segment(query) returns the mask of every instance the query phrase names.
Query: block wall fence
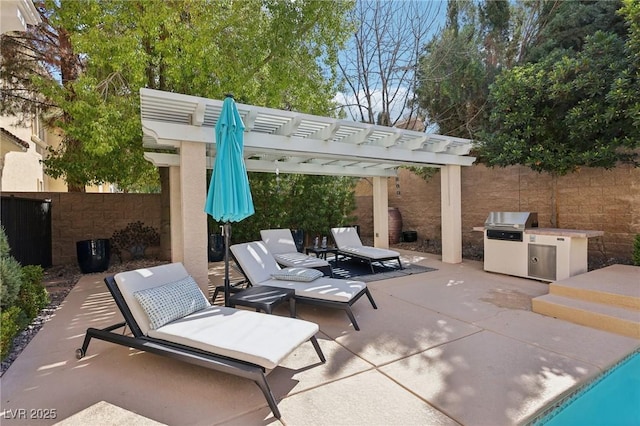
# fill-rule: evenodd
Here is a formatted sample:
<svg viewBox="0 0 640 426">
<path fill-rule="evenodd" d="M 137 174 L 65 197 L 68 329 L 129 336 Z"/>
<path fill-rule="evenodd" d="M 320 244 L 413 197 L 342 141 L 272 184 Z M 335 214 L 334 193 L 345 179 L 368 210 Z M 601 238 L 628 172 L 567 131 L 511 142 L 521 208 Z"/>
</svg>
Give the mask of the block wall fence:
<svg viewBox="0 0 640 426">
<path fill-rule="evenodd" d="M 161 194 L 82 193 L 68 192 L 3 192 L 3 196 L 14 196 L 22 198 L 51 200 L 52 242 L 52 265 L 59 265 L 77 262 L 76 247 L 76 241 L 91 239 L 110 238 L 115 231 L 125 228 L 131 222 L 141 221 L 147 226 L 152 226 L 160 232 L 161 218 Z"/>
<path fill-rule="evenodd" d="M 603 230 L 604 236 L 588 240 L 590 264 L 614 261 L 630 263 L 635 235 L 640 233 L 640 168 L 621 166 L 611 170 L 582 168 L 579 172 L 558 178 L 559 228 Z M 35 199 L 50 199 L 52 203 L 52 263 L 56 265 L 77 262 L 75 241 L 97 238 L 109 238 L 116 231 L 138 220 L 159 230 L 164 246 L 158 254 L 159 258 L 170 259 L 168 244 L 169 222 L 162 219 L 168 216 L 168 205 L 159 194 L 72 193 L 58 192 L 6 192 L 1 195 Z M 490 211 L 538 211 L 540 227 L 550 227 L 552 178 L 519 166 L 493 169 L 480 165 L 462 168 L 462 220 L 463 254 L 482 254 L 483 238 L 482 233 L 472 231 L 473 227 L 482 226 Z M 404 231 L 416 231 L 420 243 L 437 247 L 441 242 L 440 179 L 438 173 L 428 181 L 402 168 L 397 179 L 389 178 L 389 206 L 400 209 Z M 363 238 L 373 238 L 373 230 L 371 181 L 363 178 L 356 187 L 357 216 Z"/>
<path fill-rule="evenodd" d="M 563 228 L 604 231 L 605 236 L 589 239 L 589 251 L 590 265 L 614 261 L 630 263 L 632 258 L 633 242 L 636 234 L 640 234 L 640 168 L 623 165 L 611 170 L 584 168 L 573 174 L 559 177 L 557 181 L 558 228 Z M 483 235 L 471 229 L 483 225 L 490 211 L 529 211 L 538 213 L 540 227 L 551 227 L 551 212 L 552 178 L 547 174 L 540 174 L 525 167 L 489 168 L 482 165 L 461 168 L 462 194 L 462 222 L 463 254 L 482 253 Z M 405 169 L 400 169 L 398 179 L 389 179 L 388 186 L 389 206 L 398 208 L 401 213 L 404 231 L 412 230 L 418 233 L 418 241 L 425 245 L 438 246 L 441 241 L 440 178 L 437 174 L 427 181 Z M 373 231 L 371 182 L 363 178 L 356 187 L 357 214 L 362 236 L 372 238 Z"/>
</svg>

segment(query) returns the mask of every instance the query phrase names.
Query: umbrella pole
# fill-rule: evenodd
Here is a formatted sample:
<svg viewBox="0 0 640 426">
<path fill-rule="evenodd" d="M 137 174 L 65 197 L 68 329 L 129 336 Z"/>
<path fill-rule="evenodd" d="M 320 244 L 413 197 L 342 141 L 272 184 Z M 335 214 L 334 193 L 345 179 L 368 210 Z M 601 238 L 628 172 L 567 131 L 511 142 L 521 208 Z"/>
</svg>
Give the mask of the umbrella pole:
<svg viewBox="0 0 640 426">
<path fill-rule="evenodd" d="M 229 306 L 230 291 L 229 270 L 229 255 L 230 233 L 230 223 L 226 221 L 223 227 L 224 236 L 225 244 L 225 265 L 224 286 L 225 306 Z"/>
</svg>

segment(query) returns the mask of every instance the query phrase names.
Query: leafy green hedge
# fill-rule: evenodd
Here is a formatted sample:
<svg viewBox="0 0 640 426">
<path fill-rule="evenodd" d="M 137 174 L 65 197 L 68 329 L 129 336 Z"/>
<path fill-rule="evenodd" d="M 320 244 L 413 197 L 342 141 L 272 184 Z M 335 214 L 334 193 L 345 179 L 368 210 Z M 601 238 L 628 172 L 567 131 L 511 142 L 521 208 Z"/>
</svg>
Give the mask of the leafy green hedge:
<svg viewBox="0 0 640 426">
<path fill-rule="evenodd" d="M 354 191 L 357 180 L 350 177 L 323 176 L 267 173 L 248 173 L 255 210 L 255 214 L 239 222 L 233 223 L 231 235 L 232 243 L 260 240 L 260 229 L 285 228 L 303 230 L 308 237 L 330 235 L 330 229 L 337 226 L 354 224 L 357 220 L 352 214 L 356 206 Z M 220 224 L 208 216 L 209 220 L 209 228 L 212 233 L 219 233 Z"/>
<path fill-rule="evenodd" d="M 21 329 L 20 325 L 22 316 L 24 315 L 21 309 L 16 306 L 13 306 L 4 310 L 0 315 L 0 355 L 3 360 L 9 353 L 11 349 L 14 337 L 18 334 Z"/>
<path fill-rule="evenodd" d="M 22 268 L 22 285 L 18 294 L 17 300 L 15 305 L 24 311 L 29 321 L 36 317 L 41 310 L 49 304 L 50 300 L 47 292 L 42 283 L 44 274 L 42 267 L 33 265 L 29 265 Z"/>
<path fill-rule="evenodd" d="M 7 308 L 13 305 L 19 292 L 22 280 L 22 276 L 21 265 L 10 254 L 10 247 L 5 233 L 4 228 L 0 227 L 0 308 Z"/>
<path fill-rule="evenodd" d="M 42 283 L 44 272 L 41 266 L 30 265 L 23 267 L 10 255 L 10 249 L 4 229 L 0 228 L 0 307 L 2 311 L 0 315 L 0 353 L 1 359 L 5 358 L 11 350 L 13 340 L 18 333 L 29 325 L 42 309 L 48 305 L 49 301 L 48 293 Z"/>
<path fill-rule="evenodd" d="M 635 237 L 633 253 L 633 259 L 634 265 L 639 266 L 640 266 L 640 234 L 637 234 Z"/>
</svg>

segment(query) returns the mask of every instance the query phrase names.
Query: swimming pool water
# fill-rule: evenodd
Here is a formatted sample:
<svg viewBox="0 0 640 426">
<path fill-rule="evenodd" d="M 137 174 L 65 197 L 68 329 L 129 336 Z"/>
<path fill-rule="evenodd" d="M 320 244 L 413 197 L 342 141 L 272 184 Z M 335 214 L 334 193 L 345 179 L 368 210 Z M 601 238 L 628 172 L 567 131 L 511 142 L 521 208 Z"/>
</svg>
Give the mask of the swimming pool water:
<svg viewBox="0 0 640 426">
<path fill-rule="evenodd" d="M 587 426 L 591 425 L 596 426 L 627 426 L 640 425 L 640 351 L 625 360 L 581 391 L 568 402 L 549 415 L 545 417 L 540 424 L 547 426 Z"/>
</svg>

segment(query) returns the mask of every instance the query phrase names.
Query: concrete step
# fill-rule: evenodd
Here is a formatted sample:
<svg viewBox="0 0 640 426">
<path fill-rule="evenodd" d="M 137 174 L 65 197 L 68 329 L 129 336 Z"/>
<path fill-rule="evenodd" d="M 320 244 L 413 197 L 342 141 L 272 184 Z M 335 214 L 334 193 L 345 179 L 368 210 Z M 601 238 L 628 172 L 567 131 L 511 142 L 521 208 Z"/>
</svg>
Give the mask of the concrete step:
<svg viewBox="0 0 640 426">
<path fill-rule="evenodd" d="M 640 339 L 640 267 L 628 265 L 612 265 L 607 267 L 571 277 L 549 284 L 549 294 L 532 299 L 532 310 L 538 313 L 598 329 Z"/>
<path fill-rule="evenodd" d="M 532 298 L 532 310 L 537 313 L 553 317 L 589 327 L 640 339 L 640 310 L 625 308 L 550 294 Z"/>
<path fill-rule="evenodd" d="M 549 294 L 586 301 L 599 303 L 611 306 L 640 311 L 640 267 L 628 265 L 613 265 L 606 267 L 549 284 Z"/>
</svg>

